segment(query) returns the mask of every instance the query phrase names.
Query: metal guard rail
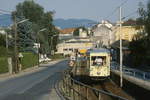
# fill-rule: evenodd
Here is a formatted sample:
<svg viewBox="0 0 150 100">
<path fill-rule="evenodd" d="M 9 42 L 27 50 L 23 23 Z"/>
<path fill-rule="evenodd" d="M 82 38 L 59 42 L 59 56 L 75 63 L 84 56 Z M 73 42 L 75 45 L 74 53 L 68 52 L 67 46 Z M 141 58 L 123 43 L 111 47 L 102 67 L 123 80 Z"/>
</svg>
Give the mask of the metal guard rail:
<svg viewBox="0 0 150 100">
<path fill-rule="evenodd" d="M 123 73 L 128 75 L 133 76 L 137 78 L 142 79 L 148 81 L 150 81 L 150 73 L 138 70 L 139 69 L 128 68 L 125 66 L 123 66 Z M 115 70 L 119 70 L 119 64 L 115 62 L 112 62 L 111 64 L 111 68 Z"/>
<path fill-rule="evenodd" d="M 96 92 L 98 96 L 98 100 L 101 100 L 101 94 L 109 96 L 115 99 L 116 100 L 127 100 L 126 98 L 119 96 L 116 95 L 111 93 L 96 89 L 89 86 L 74 79 L 70 76 L 69 71 L 70 70 L 66 70 L 64 73 L 63 85 L 64 89 L 65 92 L 68 93 L 69 96 L 72 95 L 72 99 L 70 100 L 89 100 L 89 95 L 88 93 L 89 89 L 95 92 L 95 94 Z M 79 92 L 81 88 L 80 88 L 81 86 L 85 88 L 86 90 L 86 96 L 85 96 L 80 92 Z M 78 88 L 76 90 L 75 87 L 74 88 L 75 84 L 78 84 Z M 79 96 L 75 96 L 75 92 L 76 94 Z"/>
</svg>

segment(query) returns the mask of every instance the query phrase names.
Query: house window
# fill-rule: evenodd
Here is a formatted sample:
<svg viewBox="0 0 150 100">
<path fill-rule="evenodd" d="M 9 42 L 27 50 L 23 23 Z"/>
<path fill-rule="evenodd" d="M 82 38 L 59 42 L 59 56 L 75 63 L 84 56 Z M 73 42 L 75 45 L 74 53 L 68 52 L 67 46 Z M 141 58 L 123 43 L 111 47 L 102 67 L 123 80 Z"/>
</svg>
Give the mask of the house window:
<svg viewBox="0 0 150 100">
<path fill-rule="evenodd" d="M 63 49 L 63 51 L 68 51 L 68 49 Z"/>
<path fill-rule="evenodd" d="M 73 51 L 74 50 L 70 48 L 69 51 Z"/>
</svg>

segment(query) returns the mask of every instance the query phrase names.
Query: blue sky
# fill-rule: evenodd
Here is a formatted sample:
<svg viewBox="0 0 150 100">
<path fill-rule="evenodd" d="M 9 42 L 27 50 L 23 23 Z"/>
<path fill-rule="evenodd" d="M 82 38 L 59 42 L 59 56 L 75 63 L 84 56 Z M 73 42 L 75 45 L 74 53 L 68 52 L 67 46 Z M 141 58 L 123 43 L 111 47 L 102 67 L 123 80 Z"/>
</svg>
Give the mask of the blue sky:
<svg viewBox="0 0 150 100">
<path fill-rule="evenodd" d="M 104 21 L 109 14 L 110 16 L 108 20 L 113 21 L 117 21 L 118 19 L 118 12 L 120 11 L 116 11 L 116 13 L 112 15 L 110 15 L 113 12 L 115 8 L 121 4 L 121 3 L 125 1 L 126 0 L 33 0 L 35 1 L 44 7 L 46 11 L 51 11 L 55 10 L 56 11 L 55 18 L 62 18 L 66 19 L 71 18 L 76 18 L 80 19 L 81 18 L 86 19 L 90 19 L 94 20 L 99 21 L 104 19 Z M 142 1 L 145 5 L 148 0 L 132 0 L 128 0 L 126 4 L 124 4 L 123 9 L 123 16 L 125 16 L 129 15 L 129 14 L 134 12 L 138 9 L 138 5 L 140 1 Z M 0 9 L 11 10 L 9 11 L 15 10 L 15 6 L 20 2 L 22 2 L 25 0 L 0 0 Z M 137 14 L 133 14 L 135 15 L 130 16 L 130 18 L 134 18 L 138 15 Z"/>
</svg>

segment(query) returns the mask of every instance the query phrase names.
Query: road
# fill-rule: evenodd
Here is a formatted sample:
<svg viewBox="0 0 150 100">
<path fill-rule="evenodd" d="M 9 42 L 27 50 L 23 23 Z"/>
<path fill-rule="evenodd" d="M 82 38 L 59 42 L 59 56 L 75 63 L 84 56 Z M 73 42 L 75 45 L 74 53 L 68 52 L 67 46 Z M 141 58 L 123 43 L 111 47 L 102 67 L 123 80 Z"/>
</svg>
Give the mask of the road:
<svg viewBox="0 0 150 100">
<path fill-rule="evenodd" d="M 43 69 L 39 71 L 35 72 L 29 74 L 14 78 L 12 78 L 8 80 L 0 82 L 0 100 L 63 100 L 60 98 L 56 97 L 56 85 L 62 77 L 62 73 L 61 72 L 67 68 L 67 63 L 66 61 L 62 61 L 56 64 L 47 66 Z"/>
</svg>

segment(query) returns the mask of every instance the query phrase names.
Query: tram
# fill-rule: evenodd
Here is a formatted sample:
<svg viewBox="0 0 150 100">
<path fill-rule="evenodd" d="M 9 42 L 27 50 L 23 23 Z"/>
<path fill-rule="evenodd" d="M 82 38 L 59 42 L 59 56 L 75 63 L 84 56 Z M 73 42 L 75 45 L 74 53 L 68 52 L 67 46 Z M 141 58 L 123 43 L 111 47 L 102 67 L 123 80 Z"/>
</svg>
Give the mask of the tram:
<svg viewBox="0 0 150 100">
<path fill-rule="evenodd" d="M 105 49 L 104 49 L 100 48 L 102 49 L 97 49 L 89 50 L 87 53 L 87 68 L 89 71 L 88 75 L 91 77 L 109 77 L 110 75 L 110 54 L 109 50 Z"/>
<path fill-rule="evenodd" d="M 72 70 L 72 72 L 73 76 L 80 77 L 84 77 L 84 78 L 86 77 L 94 79 L 95 77 L 95 79 L 108 78 L 110 75 L 110 54 L 109 50 L 102 48 L 98 49 L 93 49 L 87 50 L 86 55 L 87 56 L 79 57 L 77 58 L 75 62 L 75 64 Z"/>
</svg>

